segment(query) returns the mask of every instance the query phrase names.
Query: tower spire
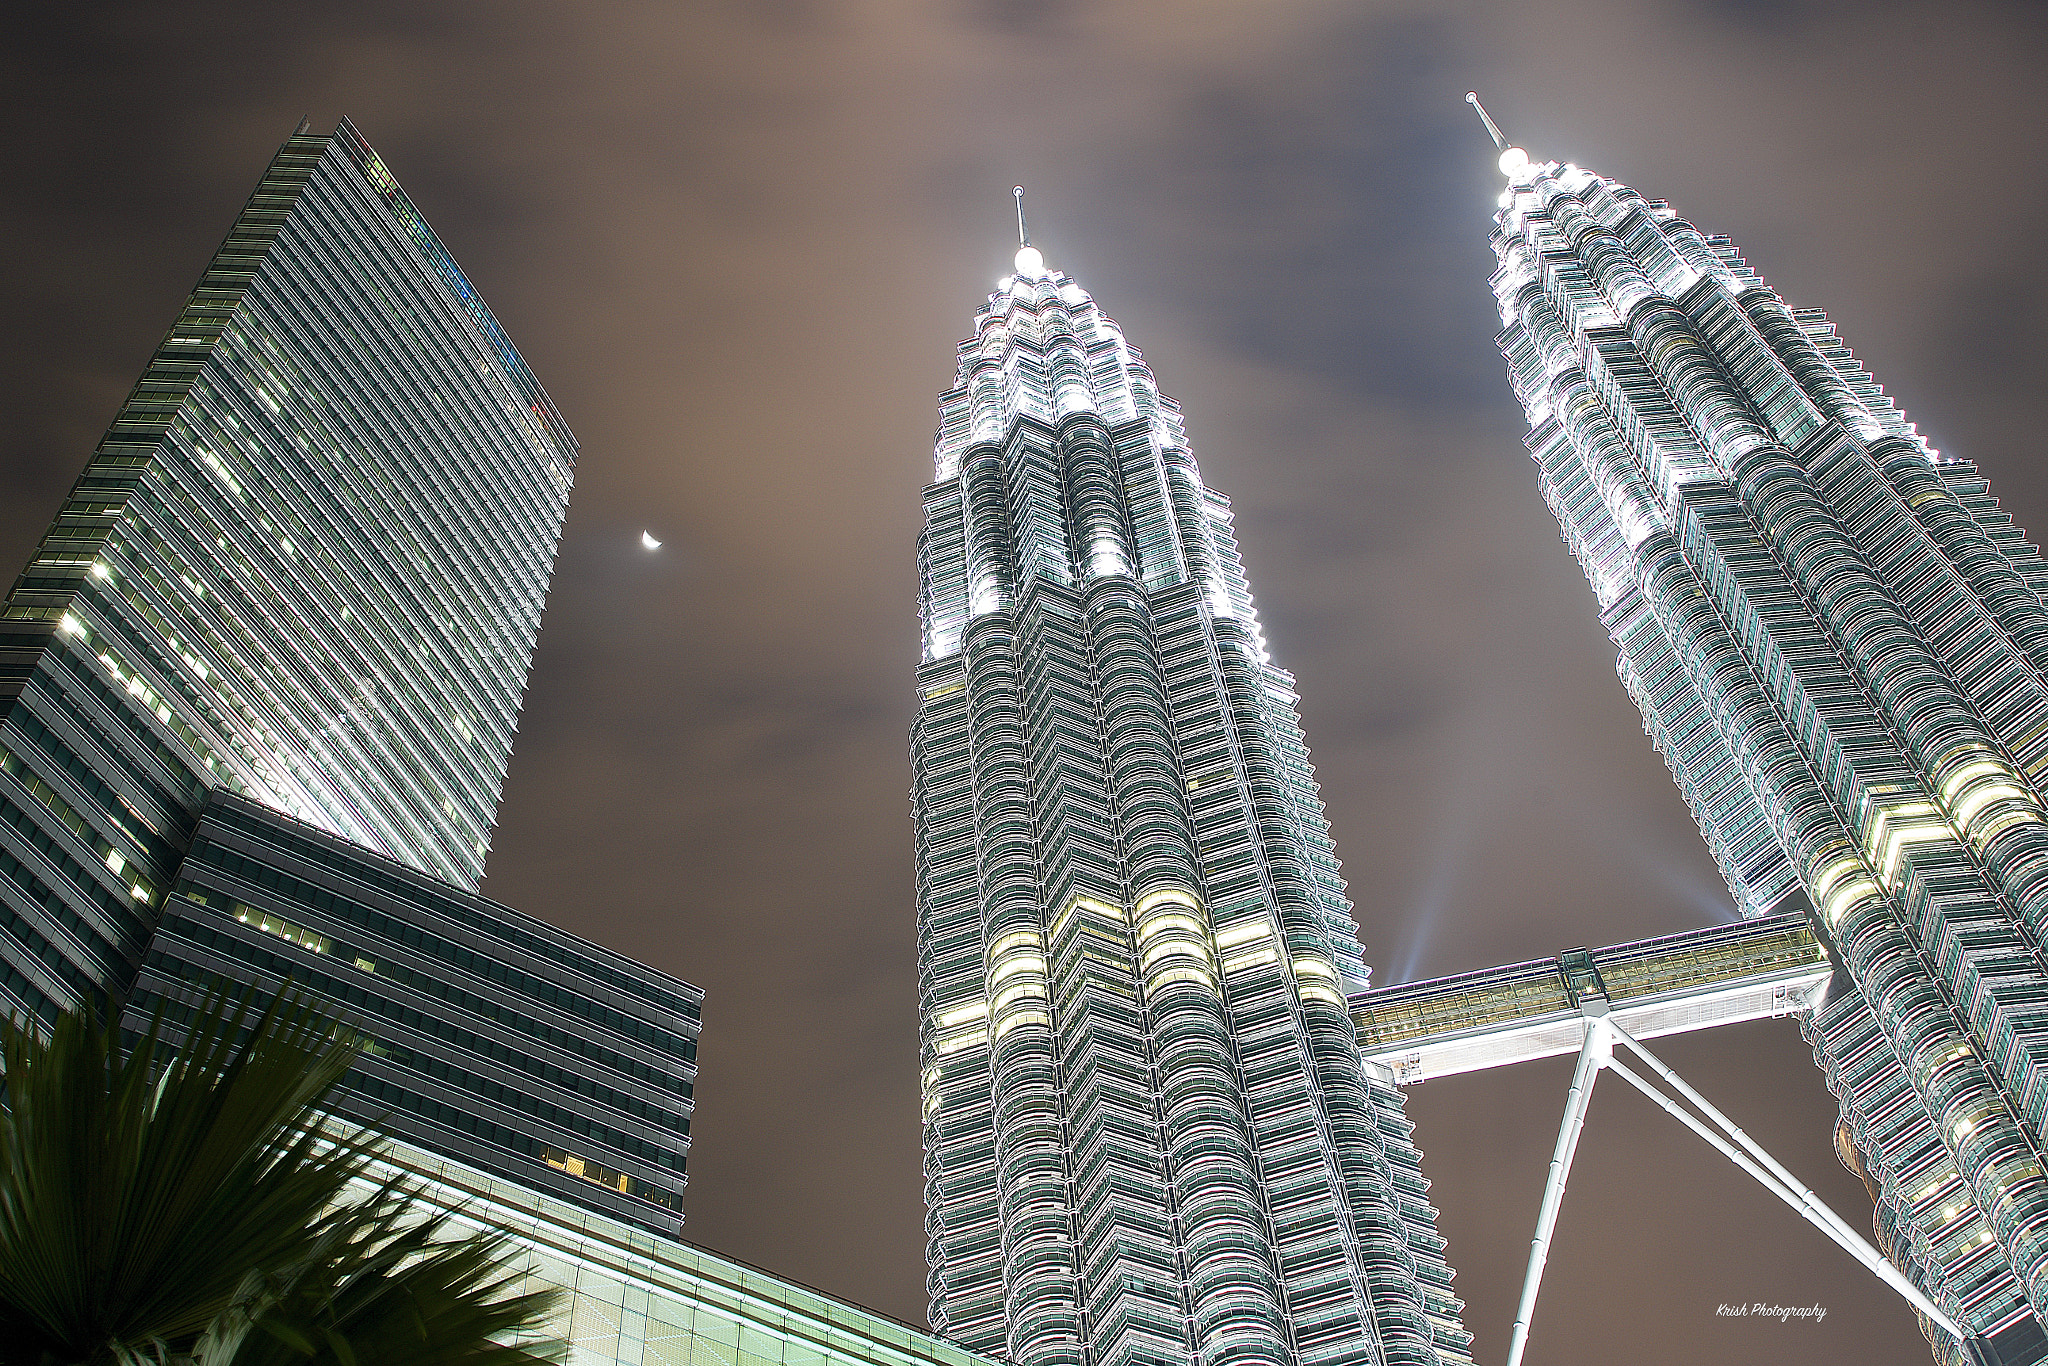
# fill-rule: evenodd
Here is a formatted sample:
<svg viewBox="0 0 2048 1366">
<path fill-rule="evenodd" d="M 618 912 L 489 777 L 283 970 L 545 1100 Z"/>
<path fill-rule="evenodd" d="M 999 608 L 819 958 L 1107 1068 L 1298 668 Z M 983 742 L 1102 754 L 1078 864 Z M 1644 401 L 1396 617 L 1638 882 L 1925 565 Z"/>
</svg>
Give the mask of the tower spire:
<svg viewBox="0 0 2048 1366">
<path fill-rule="evenodd" d="M 1024 208 L 1024 187 L 1020 185 L 1013 187 L 1016 204 L 1018 231 L 1020 246 L 1015 258 L 1015 273 L 1020 277 L 1031 279 L 1043 279 L 1048 275 L 1042 255 L 1031 243 Z"/>
<path fill-rule="evenodd" d="M 1513 180 L 1530 165 L 1530 159 L 1524 150 L 1509 143 L 1504 134 L 1482 105 L 1476 92 L 1467 91 L 1465 101 L 1474 108 L 1499 152 L 1498 165 L 1502 173 Z"/>
<path fill-rule="evenodd" d="M 1467 91 L 1465 101 L 1474 108 L 1499 151 L 1505 151 L 1509 145 L 1503 133 L 1482 105 L 1476 92 Z"/>
</svg>

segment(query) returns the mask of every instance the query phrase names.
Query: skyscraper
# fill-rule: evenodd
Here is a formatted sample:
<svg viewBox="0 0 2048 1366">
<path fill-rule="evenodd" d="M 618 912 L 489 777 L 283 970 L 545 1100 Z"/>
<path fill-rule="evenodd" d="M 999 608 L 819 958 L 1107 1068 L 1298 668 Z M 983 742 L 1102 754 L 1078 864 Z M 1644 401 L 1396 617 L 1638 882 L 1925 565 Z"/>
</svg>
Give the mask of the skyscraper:
<svg viewBox="0 0 2048 1366">
<path fill-rule="evenodd" d="M 576 442 L 496 321 L 366 142 L 344 121 L 331 136 L 294 135 L 272 162 L 9 598 L 0 637 L 0 1008 L 46 1015 L 83 1000 L 121 1004 L 132 1030 L 163 1008 L 174 1032 L 182 1010 L 222 982 L 307 990 L 365 1037 L 366 1054 L 335 1094 L 335 1114 L 586 1211 L 673 1236 L 680 1224 L 702 993 L 688 984 L 476 895 L 573 470 Z"/>
<path fill-rule="evenodd" d="M 330 137 L 301 133 L 284 143 L 65 503 L 0 615 L 0 953 L 0 1005 L 40 1013 L 130 983 L 171 877 L 209 790 L 227 788 L 469 890 L 480 879 L 573 472 L 577 443 L 497 322 L 366 142 L 346 121 Z"/>
<path fill-rule="evenodd" d="M 1855 361 L 1819 310 L 1790 309 L 1730 246 L 1614 181 L 1505 148 L 1500 163 L 1509 180 L 1493 230 L 1505 354 L 1544 492 L 1587 576 L 1619 655 L 1619 670 L 1745 915 L 1802 907 L 1846 974 L 1805 1026 L 1841 1106 L 1840 1150 L 1878 1195 L 1878 1232 L 1890 1255 L 1948 1311 L 2011 1362 L 2041 1360 L 2048 1295 L 2048 1185 L 2040 1142 L 2048 1105 L 2048 965 L 2041 944 L 2048 894 L 2048 567 L 1998 507 L 1974 466 L 1931 450 Z M 1936 1352 L 1960 1362 L 1958 1345 L 1937 1334 Z"/>
<path fill-rule="evenodd" d="M 933 1327 L 969 1347 L 1037 1366 L 1249 1362 L 1462 1363 L 1468 1343 L 1392 1075 L 1363 1066 L 1344 997 L 1367 976 L 1294 708 L 1293 679 L 1269 660 L 1223 498 L 1203 485 L 1173 403 L 1095 301 L 1027 244 L 960 346 L 957 387 L 944 395 L 920 555 L 924 652 L 913 754 L 919 902 L 924 1111 Z"/>
</svg>

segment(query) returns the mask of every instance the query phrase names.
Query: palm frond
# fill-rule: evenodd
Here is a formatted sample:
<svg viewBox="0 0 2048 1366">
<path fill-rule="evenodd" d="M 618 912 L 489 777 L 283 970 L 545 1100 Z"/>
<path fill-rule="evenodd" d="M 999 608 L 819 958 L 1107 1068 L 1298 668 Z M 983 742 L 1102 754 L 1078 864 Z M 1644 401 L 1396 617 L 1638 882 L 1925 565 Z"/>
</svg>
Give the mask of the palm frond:
<svg viewBox="0 0 2048 1366">
<path fill-rule="evenodd" d="M 368 1162 L 375 1138 L 329 1145 L 311 1130 L 314 1112 L 358 1057 L 353 1041 L 335 1038 L 332 1023 L 302 1000 L 280 997 L 257 1010 L 247 995 L 217 990 L 177 1022 L 161 1012 L 132 1049 L 121 1048 L 118 1028 L 86 1009 L 61 1016 L 46 1039 L 19 1022 L 0 1023 L 0 1053 L 9 1103 L 0 1114 L 0 1337 L 0 1362 L 108 1363 L 180 1352 L 235 1300 L 250 1269 L 296 1263 L 321 1236 L 345 1190 Z M 163 1046 L 167 1024 L 181 1036 L 175 1053 Z"/>
<path fill-rule="evenodd" d="M 565 1357 L 565 1342 L 537 1339 L 535 1330 L 559 1304 L 563 1291 L 520 1291 L 515 1248 L 499 1233 L 452 1234 L 449 1214 L 418 1217 L 414 1190 L 396 1177 L 353 1206 L 348 1222 L 331 1227 L 311 1255 L 245 1301 L 243 1314 L 203 1342 L 193 1355 L 198 1366 L 529 1366 Z"/>
</svg>

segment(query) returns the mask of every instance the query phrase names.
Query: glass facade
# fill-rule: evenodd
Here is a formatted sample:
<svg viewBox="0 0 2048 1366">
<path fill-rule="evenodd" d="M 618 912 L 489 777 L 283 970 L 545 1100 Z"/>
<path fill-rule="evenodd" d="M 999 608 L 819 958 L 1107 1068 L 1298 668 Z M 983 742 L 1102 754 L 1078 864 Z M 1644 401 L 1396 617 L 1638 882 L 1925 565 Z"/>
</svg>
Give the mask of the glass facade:
<svg viewBox="0 0 2048 1366">
<path fill-rule="evenodd" d="M 680 1224 L 701 996 L 697 989 L 476 895 L 573 473 L 575 440 L 475 290 L 367 144 L 346 121 L 330 136 L 298 134 L 283 144 L 0 612 L 0 1008 L 46 1016 L 82 1000 L 124 1002 L 131 1029 L 224 981 L 308 989 L 365 1036 L 367 1054 L 339 1091 L 338 1115 L 383 1123 L 410 1143 L 581 1208 L 672 1236 Z"/>
<path fill-rule="evenodd" d="M 332 136 L 296 135 L 282 146 L 9 596 L 0 625 L 0 741 L 11 756 L 0 840 L 10 1003 L 37 1011 L 127 982 L 176 857 L 208 789 L 236 791 L 464 887 L 480 879 L 573 472 L 576 442 L 484 304 L 370 148 L 346 122 Z"/>
<path fill-rule="evenodd" d="M 1527 412 L 1541 486 L 1587 576 L 1618 652 L 1620 673 L 1746 916 L 1783 906 L 1804 910 L 1849 977 L 1806 1025 L 1841 1109 L 1840 1149 L 1878 1194 L 1878 1235 L 1901 1266 L 1960 1321 L 2031 1359 L 2048 1296 L 2048 1179 L 2044 1179 L 2048 974 L 2041 941 L 2048 901 L 2048 570 L 1971 466 L 1933 451 L 1850 355 L 1820 311 L 1789 308 L 1722 238 L 1705 236 L 1667 206 L 1572 165 L 1524 163 L 1513 150 L 1492 241 L 1509 377 Z M 1937 1332 L 1937 1355 L 1961 1350 Z"/>
<path fill-rule="evenodd" d="M 699 1248 L 664 1238 L 404 1144 L 391 1144 L 386 1167 L 416 1179 L 423 1200 L 453 1213 L 456 1228 L 491 1227 L 514 1240 L 516 1266 L 526 1273 L 525 1289 L 557 1288 L 571 1292 L 545 1333 L 569 1342 L 568 1366 L 991 1366 L 988 1359 L 923 1331 Z"/>
<path fill-rule="evenodd" d="M 413 1144 L 667 1235 L 679 1228 L 703 993 L 684 982 L 235 795 L 215 792 L 169 892 L 124 1022 L 141 1031 L 160 1004 L 190 1005 L 221 980 L 255 984 L 270 993 L 289 984 L 319 997 L 366 1040 L 366 1055 L 343 1083 L 332 1108 L 341 1117 L 371 1123 Z"/>
<path fill-rule="evenodd" d="M 1223 498 L 1203 485 L 1173 401 L 1162 397 L 1139 354 L 1080 287 L 1026 248 L 959 350 L 958 386 L 944 396 L 920 553 L 924 651 L 913 753 L 920 929 L 924 1119 L 934 1328 L 970 1347 L 1034 1366 L 1246 1362 L 1464 1363 L 1468 1344 L 1392 1073 L 1363 1064 L 1345 999 L 1367 976 L 1294 707 L 1293 679 L 1269 661 Z"/>
</svg>

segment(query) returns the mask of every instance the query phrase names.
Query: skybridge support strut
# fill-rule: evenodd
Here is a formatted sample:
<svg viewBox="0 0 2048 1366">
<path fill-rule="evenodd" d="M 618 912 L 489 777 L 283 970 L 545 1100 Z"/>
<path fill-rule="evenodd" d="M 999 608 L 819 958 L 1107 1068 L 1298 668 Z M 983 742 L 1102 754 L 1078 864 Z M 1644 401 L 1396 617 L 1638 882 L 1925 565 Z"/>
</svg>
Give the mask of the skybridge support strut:
<svg viewBox="0 0 2048 1366">
<path fill-rule="evenodd" d="M 1612 1039 L 1604 1001 L 1588 1000 L 1584 1037 L 1568 1094 L 1565 1113 L 1549 1169 L 1507 1358 L 1508 1366 L 1520 1366 L 1547 1257 L 1567 1181 L 1598 1072 L 1611 1060 Z"/>
<path fill-rule="evenodd" d="M 1566 1185 L 1598 1072 L 1609 1069 L 1709 1143 L 1870 1270 L 1922 1314 L 1962 1342 L 1975 1360 L 1980 1344 L 1890 1262 L 1741 1129 L 1608 1017 L 1606 1000 L 1589 995 L 1580 1002 L 1585 1016 L 1585 1032 L 1541 1203 L 1516 1321 L 1510 1339 L 1506 1366 L 1521 1366 L 1537 1296 Z M 1699 1112 L 1696 1116 L 1613 1056 L 1617 1040 Z"/>
<path fill-rule="evenodd" d="M 1927 1317 L 1956 1338 L 1967 1341 L 1968 1334 L 1882 1254 L 1744 1132 L 1631 1036 L 1616 1028 L 1615 1036 L 1742 1150 L 1738 1152 L 1706 1126 L 1623 1065 L 1610 1059 L 1609 1066 L 1637 1089 L 1715 1147 L 1859 1261 Z"/>
</svg>

